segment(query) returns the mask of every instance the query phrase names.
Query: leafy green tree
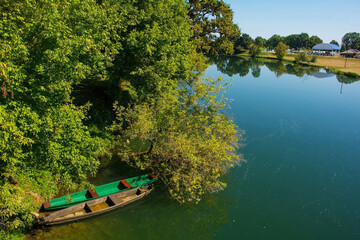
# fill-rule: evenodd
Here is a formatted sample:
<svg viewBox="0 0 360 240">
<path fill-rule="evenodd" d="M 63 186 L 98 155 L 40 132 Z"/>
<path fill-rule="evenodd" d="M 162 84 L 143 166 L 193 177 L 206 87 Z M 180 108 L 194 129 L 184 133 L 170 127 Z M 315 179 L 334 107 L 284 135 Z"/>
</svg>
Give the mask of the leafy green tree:
<svg viewBox="0 0 360 240">
<path fill-rule="evenodd" d="M 262 51 L 260 46 L 255 44 L 251 44 L 249 48 L 249 53 L 252 58 L 258 57 L 260 55 L 261 51 Z"/>
<path fill-rule="evenodd" d="M 263 38 L 259 36 L 255 38 L 254 43 L 259 46 L 262 47 L 264 47 L 266 44 L 266 39 Z"/>
<path fill-rule="evenodd" d="M 234 48 L 232 39 L 240 35 L 240 31 L 237 25 L 233 23 L 233 12 L 228 4 L 227 4 L 222 0 L 187 0 L 188 14 L 192 22 L 192 30 L 193 34 L 191 38 L 194 40 L 198 50 L 205 53 L 218 54 L 232 54 Z"/>
<path fill-rule="evenodd" d="M 308 43 L 306 44 L 307 46 L 307 48 L 311 48 L 317 44 L 323 43 L 323 39 L 322 41 L 318 36 L 314 35 L 316 36 L 311 36 Z"/>
<path fill-rule="evenodd" d="M 284 38 L 279 35 L 274 34 L 273 36 L 266 41 L 266 46 L 272 49 L 276 49 L 275 48 L 279 43 L 284 41 Z"/>
<path fill-rule="evenodd" d="M 254 40 L 248 34 L 244 33 L 240 35 L 242 36 L 236 40 L 234 45 L 235 49 L 235 53 L 239 53 L 245 50 L 248 50 L 250 47 L 254 42 Z"/>
<path fill-rule="evenodd" d="M 308 34 L 306 33 L 303 33 L 299 34 L 293 34 L 285 37 L 283 42 L 291 48 L 296 49 L 307 48 L 310 43 L 310 39 Z"/>
<path fill-rule="evenodd" d="M 298 62 L 308 62 L 311 60 L 308 58 L 308 54 L 307 56 L 306 52 L 301 52 L 295 56 L 295 60 Z"/>
<path fill-rule="evenodd" d="M 334 40 L 333 39 L 330 43 L 330 44 L 334 44 L 335 45 L 340 46 L 338 42 Z"/>
<path fill-rule="evenodd" d="M 111 104 L 115 99 L 128 108 L 127 114 L 136 114 L 142 124 L 157 123 L 156 128 L 160 140 L 167 132 L 171 135 L 173 128 L 184 133 L 179 134 L 177 140 L 185 139 L 189 147 L 191 139 L 200 142 L 200 137 L 210 145 L 206 148 L 200 144 L 192 146 L 192 152 L 201 155 L 193 164 L 204 164 L 204 169 L 209 167 L 202 156 L 202 150 L 214 152 L 217 147 L 215 137 L 219 143 L 224 145 L 223 152 L 213 157 L 215 176 L 208 177 L 209 171 L 197 171 L 203 174 L 194 189 L 189 188 L 178 190 L 181 196 L 189 195 L 191 200 L 197 200 L 202 193 L 221 189 L 224 185 L 218 181 L 220 174 L 237 162 L 234 149 L 237 138 L 235 127 L 221 111 L 222 103 L 217 104 L 212 97 L 218 90 L 198 81 L 200 74 L 206 66 L 202 55 L 197 53 L 193 44 L 187 6 L 183 0 L 151 0 L 142 1 L 112 0 L 106 1 L 84 0 L 65 0 L 60 2 L 51 0 L 30 0 L 26 1 L 4 1 L 0 6 L 0 133 L 0 238 L 4 239 L 7 233 L 14 233 L 31 225 L 34 218 L 28 213 L 38 208 L 41 203 L 54 195 L 61 189 L 68 193 L 88 184 L 87 177 L 96 174 L 100 156 L 111 154 L 107 149 L 111 148 L 113 138 L 103 125 L 94 125 L 87 117 L 93 102 L 77 104 L 75 89 L 79 89 L 83 86 L 91 86 L 94 92 L 105 93 Z M 184 177 L 180 182 L 190 179 L 176 171 L 171 165 L 163 177 L 177 191 L 173 176 Z M 169 160 L 180 159 L 180 154 L 187 154 L 187 149 L 180 146 Z M 232 44 L 228 46 L 224 38 L 215 45 L 219 49 L 232 49 Z M 229 19 L 232 13 L 225 6 L 220 12 L 224 19 Z M 154 121 L 141 119 L 148 107 Z M 150 160 L 144 155 L 137 166 L 147 165 Z M 195 130 L 193 138 L 186 139 L 187 128 Z M 131 133 L 132 125 L 123 125 L 125 133 Z M 186 122 L 182 110 L 189 114 L 191 121 Z M 209 105 L 202 106 L 203 99 L 210 99 Z M 127 145 L 120 151 L 128 154 Z M 204 180 L 209 187 L 202 190 Z M 125 113 L 123 122 L 130 118 Z M 194 92 L 187 92 L 192 85 Z M 200 129 L 208 129 L 212 132 L 204 132 Z M 171 125 L 173 121 L 182 126 Z M 186 102 L 190 107 L 185 110 Z M 141 139 L 137 134 L 132 137 Z M 202 107 L 196 111 L 196 105 Z M 154 152 L 158 147 L 153 145 Z M 185 123 L 189 127 L 182 128 Z M 228 156 L 223 155 L 227 150 Z M 224 29 L 224 36 L 228 34 Z"/>
<path fill-rule="evenodd" d="M 286 53 L 286 50 L 289 49 L 289 46 L 286 45 L 282 42 L 280 42 L 275 48 L 275 53 L 278 59 L 281 60 L 283 59 Z"/>
<path fill-rule="evenodd" d="M 118 123 L 114 124 L 111 130 L 117 133 L 116 142 L 119 156 L 133 166 L 142 169 L 150 170 L 160 177 L 168 188 L 172 196 L 180 202 L 198 202 L 203 195 L 221 190 L 227 185 L 220 180 L 220 176 L 230 168 L 241 163 L 242 159 L 236 152 L 236 146 L 240 135 L 232 121 L 224 114 L 224 109 L 227 105 L 221 94 L 224 89 L 221 78 L 196 82 L 191 88 L 175 89 L 156 102 L 151 102 L 138 105 L 133 108 L 126 108 L 115 105 Z M 134 152 L 132 146 L 134 142 L 141 143 L 148 148 L 142 152 Z"/>
<path fill-rule="evenodd" d="M 343 36 L 342 41 L 342 49 L 346 50 L 351 49 L 355 49 L 360 50 L 360 33 L 354 32 L 350 33 L 347 33 Z"/>
</svg>

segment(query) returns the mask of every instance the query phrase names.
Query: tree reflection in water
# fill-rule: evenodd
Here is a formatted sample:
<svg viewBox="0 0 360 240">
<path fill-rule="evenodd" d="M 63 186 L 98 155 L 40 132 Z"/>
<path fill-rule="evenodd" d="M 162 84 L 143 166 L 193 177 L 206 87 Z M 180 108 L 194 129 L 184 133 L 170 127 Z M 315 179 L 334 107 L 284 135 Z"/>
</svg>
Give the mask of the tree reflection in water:
<svg viewBox="0 0 360 240">
<path fill-rule="evenodd" d="M 290 63 L 281 61 L 266 59 L 260 59 L 246 58 L 235 56 L 210 56 L 208 64 L 212 65 L 216 65 L 218 70 L 225 74 L 229 75 L 231 77 L 235 75 L 238 75 L 242 77 L 247 75 L 251 69 L 251 73 L 254 78 L 258 78 L 260 75 L 262 66 L 266 66 L 270 71 L 274 72 L 277 77 L 279 77 L 284 74 L 296 75 L 297 77 L 312 76 L 319 78 L 328 77 L 334 76 L 331 74 L 331 70 L 325 70 L 325 72 L 320 72 L 319 68 Z M 344 76 L 337 76 L 337 79 L 339 82 L 349 84 L 359 80 L 359 78 L 352 78 Z"/>
</svg>

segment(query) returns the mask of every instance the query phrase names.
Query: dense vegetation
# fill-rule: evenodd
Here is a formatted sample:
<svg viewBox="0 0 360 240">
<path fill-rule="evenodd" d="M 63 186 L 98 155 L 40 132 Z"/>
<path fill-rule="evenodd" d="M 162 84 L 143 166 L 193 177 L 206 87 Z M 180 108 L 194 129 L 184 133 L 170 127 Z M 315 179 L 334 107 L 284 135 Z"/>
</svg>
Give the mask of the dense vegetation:
<svg viewBox="0 0 360 240">
<path fill-rule="evenodd" d="M 248 34 L 244 33 L 234 42 L 235 46 L 235 50 L 249 50 L 251 45 L 254 44 L 263 47 L 271 49 L 275 49 L 276 45 L 277 46 L 281 41 L 292 49 L 310 49 L 315 45 L 323 42 L 319 37 L 315 35 L 310 37 L 307 33 L 295 34 L 290 35 L 285 37 L 275 34 L 267 40 L 261 37 L 256 37 L 254 41 Z"/>
<path fill-rule="evenodd" d="M 223 2 L 223 0 L 188 0 L 188 14 L 192 22 L 191 27 L 192 33 L 191 37 L 195 44 L 199 52 L 208 53 L 216 55 L 221 54 L 232 54 L 234 51 L 234 40 L 240 36 L 240 31 L 237 25 L 233 23 L 233 12 L 229 5 Z"/>
<path fill-rule="evenodd" d="M 253 48 L 252 45 L 254 44 L 260 47 L 266 48 L 273 49 L 281 42 L 287 45 L 291 49 L 298 49 L 296 50 L 305 49 L 310 49 L 317 44 L 324 43 L 322 39 L 315 35 L 310 37 L 307 33 L 296 34 L 292 34 L 287 36 L 282 36 L 275 34 L 271 37 L 269 39 L 265 39 L 259 36 L 253 39 L 246 33 L 242 33 L 234 39 L 234 53 L 240 53 Z M 354 33 L 347 33 L 343 36 L 342 40 L 341 49 L 343 51 L 350 49 L 356 49 L 360 50 L 360 33 L 352 32 Z M 330 43 L 340 46 L 338 42 L 333 39 Z"/>
<path fill-rule="evenodd" d="M 73 191 L 88 184 L 87 178 L 95 174 L 102 159 L 114 153 L 133 166 L 158 174 L 168 187 L 173 197 L 181 202 L 198 201 L 204 194 L 222 189 L 226 185 L 219 180 L 221 174 L 241 161 L 235 150 L 239 135 L 234 124 L 225 115 L 226 100 L 221 98 L 221 92 L 224 88 L 221 79 L 200 80 L 200 74 L 205 69 L 204 58 L 199 52 L 203 50 L 213 53 L 231 53 L 232 45 L 228 40 L 237 29 L 235 25 L 229 29 L 224 25 L 232 19 L 232 11 L 221 1 L 189 1 L 187 5 L 183 0 L 102 0 L 36 0 L 18 1 L 4 0 L 0 6 L 0 133 L 0 238 L 13 237 L 25 228 L 31 226 L 33 219 L 29 212 L 38 209 L 41 203 L 60 191 L 64 193 Z M 195 28 L 201 32 L 207 32 L 209 27 L 217 24 L 225 27 L 208 41 L 202 34 L 195 35 Z M 205 15 L 204 6 L 223 18 L 208 19 Z M 139 144 L 146 146 L 143 152 L 136 151 L 132 146 Z"/>
<path fill-rule="evenodd" d="M 353 32 L 351 33 L 347 33 L 343 36 L 342 41 L 342 43 L 341 50 L 356 49 L 360 51 L 360 33 Z"/>
</svg>

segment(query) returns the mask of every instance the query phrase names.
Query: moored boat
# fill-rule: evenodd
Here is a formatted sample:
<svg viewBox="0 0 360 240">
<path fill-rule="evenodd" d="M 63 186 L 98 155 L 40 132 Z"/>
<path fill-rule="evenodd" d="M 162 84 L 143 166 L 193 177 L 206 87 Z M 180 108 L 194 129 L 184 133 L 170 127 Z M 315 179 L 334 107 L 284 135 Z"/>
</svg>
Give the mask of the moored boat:
<svg viewBox="0 0 360 240">
<path fill-rule="evenodd" d="M 122 192 L 117 193 L 95 199 L 82 203 L 63 209 L 59 210 L 37 219 L 38 223 L 42 225 L 52 225 L 65 223 L 79 220 L 87 218 L 101 214 L 122 207 L 126 205 L 142 198 L 150 193 L 153 189 L 153 185 L 148 185 L 150 186 L 141 187 Z"/>
<path fill-rule="evenodd" d="M 134 189 L 152 184 L 153 182 L 157 180 L 156 176 L 152 174 L 148 174 L 144 175 L 121 180 L 106 184 L 98 186 L 94 190 L 88 189 L 68 195 L 67 195 L 44 202 L 42 206 L 44 210 L 54 210 L 73 206 L 80 203 L 117 193 Z"/>
</svg>

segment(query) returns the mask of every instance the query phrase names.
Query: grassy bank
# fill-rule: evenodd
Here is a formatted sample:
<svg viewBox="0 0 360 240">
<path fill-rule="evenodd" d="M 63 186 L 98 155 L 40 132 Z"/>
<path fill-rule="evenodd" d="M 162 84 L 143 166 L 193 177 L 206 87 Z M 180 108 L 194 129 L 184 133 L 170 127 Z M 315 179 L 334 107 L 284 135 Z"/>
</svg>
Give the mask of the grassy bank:
<svg viewBox="0 0 360 240">
<path fill-rule="evenodd" d="M 334 70 L 334 72 L 338 74 L 340 73 L 354 77 L 360 77 L 360 59 L 355 59 L 351 58 L 345 59 L 345 58 L 338 55 L 336 56 L 317 56 L 317 58 L 316 62 L 310 62 L 309 64 L 310 66 L 314 66 L 328 68 Z M 262 52 L 259 57 L 260 58 L 277 59 L 275 54 L 270 52 Z M 288 54 L 284 57 L 284 61 L 295 62 L 295 58 L 296 54 Z M 250 57 L 250 56 L 247 51 L 246 53 L 239 54 L 239 56 L 246 57 Z M 346 68 L 345 65 L 345 60 L 346 62 Z"/>
</svg>

